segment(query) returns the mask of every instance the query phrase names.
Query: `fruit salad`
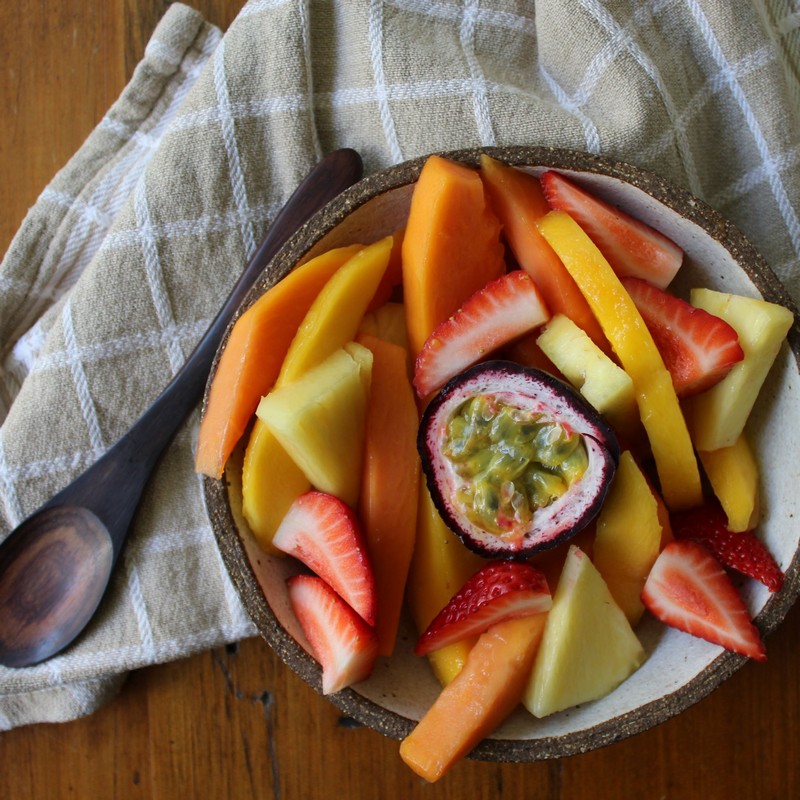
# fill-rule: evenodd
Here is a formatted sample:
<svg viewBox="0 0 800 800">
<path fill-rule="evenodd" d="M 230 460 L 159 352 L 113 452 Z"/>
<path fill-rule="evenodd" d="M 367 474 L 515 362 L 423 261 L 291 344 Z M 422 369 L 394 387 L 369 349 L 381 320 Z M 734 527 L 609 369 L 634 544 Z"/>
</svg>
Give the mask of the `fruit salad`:
<svg viewBox="0 0 800 800">
<path fill-rule="evenodd" d="M 196 471 L 218 479 L 238 442 L 243 438 L 242 511 L 259 547 L 276 557 L 296 559 L 303 571 L 288 580 L 288 598 L 322 674 L 322 692 L 330 694 L 369 678 L 378 656 L 392 656 L 404 608 L 417 626 L 416 658 L 427 659 L 442 688 L 436 700 L 400 746 L 401 759 L 428 782 L 437 780 L 521 705 L 537 719 L 608 695 L 648 658 L 636 632 L 644 615 L 757 661 L 767 656 L 733 576 L 780 591 L 784 575 L 757 532 L 762 510 L 759 467 L 748 439 L 747 420 L 795 317 L 781 305 L 697 286 L 684 298 L 669 289 L 684 259 L 681 249 L 663 234 L 612 206 L 556 170 L 536 176 L 484 155 L 477 168 L 432 155 L 420 171 L 405 228 L 378 241 L 333 249 L 301 265 L 259 299 L 235 322 L 210 387 L 199 435 Z"/>
</svg>

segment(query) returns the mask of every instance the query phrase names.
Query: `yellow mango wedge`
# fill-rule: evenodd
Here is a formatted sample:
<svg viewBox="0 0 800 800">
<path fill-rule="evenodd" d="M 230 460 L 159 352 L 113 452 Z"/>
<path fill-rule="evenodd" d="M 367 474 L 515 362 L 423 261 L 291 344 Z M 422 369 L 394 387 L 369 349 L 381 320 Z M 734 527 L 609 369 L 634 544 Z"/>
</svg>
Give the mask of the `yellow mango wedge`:
<svg viewBox="0 0 800 800">
<path fill-rule="evenodd" d="M 754 454 L 744 431 L 732 445 L 711 451 L 698 451 L 701 462 L 714 492 L 728 518 L 727 528 L 734 532 L 741 532 L 753 529 L 758 524 L 760 512 L 760 501 L 759 468 Z"/>
<path fill-rule="evenodd" d="M 387 267 L 392 250 L 392 237 L 387 237 L 360 250 L 344 263 L 325 284 L 306 314 L 288 350 L 275 383 L 275 389 L 288 384 L 355 338 L 357 330 Z M 256 418 L 246 449 L 242 478 L 243 514 L 260 546 L 271 551 L 270 544 L 278 524 L 291 503 L 297 496 L 310 488 L 310 484 L 303 472 L 285 453 L 280 453 L 281 446 L 260 419 Z"/>
<path fill-rule="evenodd" d="M 417 629 L 420 635 L 452 597 L 484 562 L 482 558 L 468 550 L 442 520 L 432 501 L 423 476 L 420 481 L 420 491 L 416 542 L 409 572 L 406 593 L 407 602 Z M 472 637 L 446 646 L 430 653 L 428 658 L 434 673 L 443 686 L 449 684 L 463 668 L 467 656 L 476 639 Z"/>
<path fill-rule="evenodd" d="M 657 501 L 630 451 L 623 451 L 612 484 L 597 520 L 593 552 L 593 563 L 604 579 L 614 599 L 625 614 L 632 628 L 637 624 L 644 612 L 644 606 L 640 598 L 646 579 L 660 551 L 662 532 Z"/>
<path fill-rule="evenodd" d="M 651 446 L 665 502 L 672 511 L 701 504 L 702 494 L 699 468 L 687 426 L 670 377 L 651 335 L 629 295 L 602 254 L 576 222 L 566 212 L 552 211 L 539 221 L 539 230 L 559 256 L 585 296 L 625 371 L 633 381 L 639 413 Z"/>
</svg>

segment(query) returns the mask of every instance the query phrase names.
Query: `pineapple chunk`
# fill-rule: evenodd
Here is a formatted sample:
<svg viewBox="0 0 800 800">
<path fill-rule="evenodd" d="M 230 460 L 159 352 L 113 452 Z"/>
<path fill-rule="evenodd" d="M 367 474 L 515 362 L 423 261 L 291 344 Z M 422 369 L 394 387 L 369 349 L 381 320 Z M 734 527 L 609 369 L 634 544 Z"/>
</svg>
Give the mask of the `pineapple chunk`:
<svg viewBox="0 0 800 800">
<path fill-rule="evenodd" d="M 645 609 L 640 597 L 645 581 L 660 550 L 662 531 L 657 502 L 646 479 L 629 451 L 623 451 L 612 485 L 598 517 L 593 552 L 594 564 L 604 579 L 611 593 L 633 627 L 637 624 Z"/>
<path fill-rule="evenodd" d="M 256 413 L 315 488 L 335 495 L 352 506 L 358 502 L 369 374 L 371 369 L 371 350 L 351 342 L 347 347 L 337 350 L 324 361 L 293 382 L 280 386 L 261 399 Z"/>
<path fill-rule="evenodd" d="M 783 306 L 762 300 L 701 288 L 690 291 L 690 303 L 724 319 L 737 331 L 744 356 L 719 383 L 702 393 L 687 400 L 685 410 L 695 447 L 701 451 L 712 451 L 733 445 L 742 432 L 764 381 L 794 320 L 793 313 Z"/>
<path fill-rule="evenodd" d="M 627 430 L 638 415 L 633 383 L 627 373 L 610 359 L 591 339 L 587 334 L 565 315 L 556 313 L 548 322 L 536 340 L 540 348 L 570 383 L 620 432 Z"/>
<path fill-rule="evenodd" d="M 698 455 L 714 492 L 728 518 L 727 528 L 734 532 L 741 532 L 753 529 L 758 523 L 760 508 L 759 470 L 755 456 L 743 432 L 731 446 L 712 451 L 699 451 Z"/>
<path fill-rule="evenodd" d="M 535 663 L 522 702 L 533 715 L 540 718 L 581 703 L 598 699 L 608 694 L 638 668 L 645 659 L 645 652 L 624 614 L 612 597 L 603 579 L 586 554 L 575 546 L 571 546 L 553 600 Z"/>
</svg>

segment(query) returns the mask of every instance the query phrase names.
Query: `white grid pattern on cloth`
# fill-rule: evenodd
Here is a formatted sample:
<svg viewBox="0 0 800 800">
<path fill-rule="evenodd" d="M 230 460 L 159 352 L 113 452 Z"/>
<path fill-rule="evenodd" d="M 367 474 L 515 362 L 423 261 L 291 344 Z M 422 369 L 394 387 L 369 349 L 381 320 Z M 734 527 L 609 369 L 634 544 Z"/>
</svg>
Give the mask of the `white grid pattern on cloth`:
<svg viewBox="0 0 800 800">
<path fill-rule="evenodd" d="M 72 378 L 81 411 L 88 432 L 91 448 L 97 458 L 106 450 L 106 443 L 101 428 L 84 367 L 78 347 L 73 324 L 72 307 L 69 297 L 63 307 L 61 317 L 65 348 L 65 355 L 70 374 Z"/>
<path fill-rule="evenodd" d="M 145 169 L 162 136 L 219 40 L 220 34 L 212 31 L 199 52 L 182 53 L 153 37 L 148 44 L 145 55 L 171 64 L 178 69 L 173 78 L 175 90 L 169 94 L 165 105 L 157 104 L 150 119 L 142 121 L 138 127 L 132 127 L 106 114 L 99 124 L 98 130 L 112 133 L 122 141 L 122 147 L 108 170 L 93 188 L 90 184 L 88 196 L 73 196 L 47 186 L 39 199 L 54 202 L 68 209 L 76 215 L 58 264 L 47 284 L 29 297 L 31 310 L 20 326 L 22 331 L 33 327 L 31 320 L 41 314 L 71 288 L 98 251 L 107 235 L 112 223 Z M 19 332 L 11 337 L 23 339 L 26 333 Z"/>
<path fill-rule="evenodd" d="M 393 162 L 398 163 L 403 160 L 403 154 L 398 138 L 387 95 L 386 79 L 383 62 L 383 4 L 378 0 L 370 0 L 369 11 L 369 43 L 371 63 L 375 81 L 374 88 L 383 132 L 390 149 L 390 155 Z"/>
<path fill-rule="evenodd" d="M 800 227 L 797 212 L 788 197 L 778 168 L 757 119 L 737 77 L 735 70 L 731 69 L 705 14 L 696 0 L 688 0 L 687 5 L 704 37 L 714 61 L 719 68 L 724 81 L 730 90 L 741 112 L 742 117 L 754 140 L 761 160 L 760 168 L 768 183 L 791 239 L 795 252 L 800 256 Z"/>
<path fill-rule="evenodd" d="M 138 183 L 134 192 L 134 205 L 139 236 L 144 257 L 145 272 L 160 329 L 166 336 L 166 349 L 173 374 L 183 365 L 184 357 L 179 342 L 174 334 L 175 322 L 164 281 L 158 249 L 158 241 L 154 233 L 146 193 L 146 182 L 144 176 Z"/>
<path fill-rule="evenodd" d="M 466 0 L 459 29 L 461 43 L 469 70 L 473 87 L 473 105 L 480 142 L 484 146 L 493 146 L 496 141 L 489 110 L 485 77 L 475 53 L 476 24 L 478 12 L 479 0 Z"/>
<path fill-rule="evenodd" d="M 525 143 L 559 144 L 558 123 L 574 119 L 587 150 L 607 153 L 615 132 L 644 166 L 664 165 L 674 179 L 702 196 L 709 194 L 695 165 L 702 154 L 691 134 L 713 100 L 751 133 L 757 160 L 746 153 L 709 199 L 731 206 L 764 185 L 769 187 L 779 220 L 792 247 L 782 256 L 786 269 L 799 250 L 795 196 L 787 190 L 783 176 L 798 167 L 800 143 L 774 150 L 765 139 L 743 81 L 776 66 L 776 50 L 763 38 L 752 37 L 751 47 L 729 62 L 699 0 L 683 4 L 661 0 L 637 5 L 575 0 L 571 6 L 593 22 L 593 46 L 578 72 L 567 76 L 541 58 L 526 64 L 525 80 L 496 68 L 486 44 L 497 33 L 510 33 L 528 49 L 535 48 L 541 25 L 524 3 L 466 0 L 462 4 L 413 0 L 372 1 L 347 35 L 360 36 L 360 48 L 349 63 L 354 73 L 326 84 L 315 78 L 311 18 L 325 9 L 307 0 L 250 0 L 235 21 L 239 38 L 210 33 L 201 52 L 184 53 L 163 41 L 152 40 L 147 55 L 178 66 L 177 87 L 168 110 L 146 131 L 107 116 L 98 128 L 124 142 L 127 150 L 86 192 L 73 194 L 50 187 L 42 194 L 41 203 L 70 208 L 74 217 L 65 254 L 71 264 L 117 264 L 127 258 L 139 259 L 155 314 L 148 327 L 135 331 L 124 330 L 95 341 L 82 340 L 68 300 L 60 311 L 62 343 L 45 348 L 29 369 L 29 377 L 42 381 L 69 367 L 88 435 L 51 457 L 14 460 L 0 427 L 0 507 L 8 520 L 20 520 L 29 483 L 85 467 L 108 442 L 87 374 L 113 368 L 116 359 L 166 351 L 172 373 L 183 363 L 183 347 L 198 338 L 210 319 L 211 308 L 200 314 L 183 309 L 165 272 L 173 268 L 174 253 L 193 246 L 209 257 L 242 261 L 255 247 L 259 233 L 274 216 L 287 187 L 257 195 L 250 173 L 256 167 L 244 131 L 283 134 L 285 120 L 298 121 L 297 129 L 310 133 L 300 153 L 280 141 L 299 168 L 311 162 L 322 148 L 318 123 L 323 111 L 338 115 L 324 146 L 346 146 L 354 118 L 369 120 L 375 167 L 426 152 L 429 132 L 412 117 L 427 106 L 448 108 L 455 144 L 514 143 L 519 117 L 503 119 L 503 106 L 551 113 L 553 140 Z M 28 687 L 73 686 L 75 705 L 89 709 L 92 695 L 85 678 L 173 658 L 253 632 L 202 515 L 190 516 L 202 502 L 199 479 L 191 475 L 179 502 L 187 505 L 185 521 L 156 515 L 147 536 L 137 537 L 126 550 L 120 594 L 131 605 L 138 642 L 104 641 L 96 635 L 94 650 L 70 652 L 28 672 Z M 226 180 L 225 202 L 214 208 L 188 206 L 169 215 L 157 191 L 159 154 L 205 138 L 219 143 L 213 178 Z M 218 588 L 216 617 L 194 628 L 162 629 L 148 570 L 157 562 L 185 563 L 194 557 Z M 643 32 L 667 14 L 682 16 L 706 42 L 708 58 L 697 65 L 700 78 L 683 96 L 648 50 Z M 629 65 L 639 72 L 632 79 L 649 91 L 664 120 L 654 139 L 645 141 L 613 129 L 614 119 L 597 111 L 607 101 L 605 81 L 611 71 Z M 393 26 L 443 24 L 458 72 L 443 74 L 397 69 L 397 43 L 386 32 L 390 13 Z M 297 85 L 285 85 L 265 70 L 246 97 L 228 70 L 268 63 L 264 41 L 276 28 L 271 14 L 291 14 L 302 61 Z M 233 42 L 242 42 L 244 25 L 254 50 L 240 63 Z M 194 419 L 176 449 L 186 465 Z M 785 33 L 796 28 L 795 12 L 782 16 L 779 29 Z M 269 42 L 277 58 L 286 57 L 277 34 Z M 0 701 L 0 729 L 17 723 L 5 715 Z M 0 288 L 13 287 L 14 281 L 0 274 Z M 535 13 L 544 14 L 548 3 L 541 3 Z M 207 592 L 206 585 L 185 591 Z"/>
<path fill-rule="evenodd" d="M 231 112 L 231 106 L 225 71 L 225 44 L 224 39 L 218 46 L 212 59 L 213 63 L 214 84 L 217 96 L 220 126 L 222 131 L 224 145 L 228 163 L 228 170 L 233 192 L 237 214 L 239 218 L 241 232 L 247 258 L 255 251 L 256 245 L 253 223 L 251 217 L 235 128 L 235 122 Z"/>
</svg>

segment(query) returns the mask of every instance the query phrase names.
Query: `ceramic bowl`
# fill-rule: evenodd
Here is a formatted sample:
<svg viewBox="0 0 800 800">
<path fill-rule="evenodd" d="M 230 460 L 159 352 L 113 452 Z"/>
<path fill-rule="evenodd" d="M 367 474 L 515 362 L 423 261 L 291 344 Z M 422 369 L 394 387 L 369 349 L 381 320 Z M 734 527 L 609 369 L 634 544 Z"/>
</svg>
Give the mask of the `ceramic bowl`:
<svg viewBox="0 0 800 800">
<path fill-rule="evenodd" d="M 643 666 L 608 697 L 538 720 L 520 708 L 471 754 L 482 760 L 527 762 L 585 752 L 640 732 L 668 719 L 702 698 L 745 663 L 745 659 L 706 642 L 661 625 L 647 615 L 636 630 L 649 656 Z M 446 157 L 476 165 L 482 152 L 536 174 L 550 167 L 560 170 L 594 192 L 664 232 L 685 250 L 685 262 L 672 287 L 680 293 L 694 284 L 766 299 L 792 307 L 791 299 L 767 264 L 740 232 L 707 205 L 656 176 L 621 162 L 571 151 L 529 147 L 513 147 L 443 153 Z M 773 595 L 755 581 L 743 582 L 743 596 L 763 635 L 769 634 L 783 619 L 800 590 L 799 526 L 800 500 L 796 455 L 800 450 L 800 332 L 795 324 L 770 373 L 747 427 L 760 462 L 771 467 L 762 477 L 764 518 L 760 531 L 787 576 L 782 591 Z M 232 459 L 224 480 L 204 479 L 207 504 L 220 549 L 229 573 L 260 633 L 293 671 L 319 691 L 321 686 L 319 667 L 300 643 L 304 639 L 288 602 L 284 579 L 295 569 L 290 559 L 275 559 L 257 549 L 241 513 L 240 455 Z M 356 242 L 367 244 L 399 229 L 407 216 L 412 189 L 425 159 L 419 158 L 369 176 L 337 198 L 301 229 L 274 259 L 246 299 L 242 310 L 295 266 L 328 249 Z M 433 701 L 440 689 L 425 659 L 411 654 L 416 635 L 409 620 L 403 620 L 395 656 L 378 661 L 370 680 L 326 698 L 350 717 L 389 737 L 402 740 Z"/>
</svg>

